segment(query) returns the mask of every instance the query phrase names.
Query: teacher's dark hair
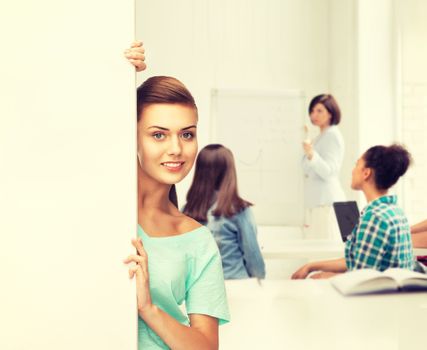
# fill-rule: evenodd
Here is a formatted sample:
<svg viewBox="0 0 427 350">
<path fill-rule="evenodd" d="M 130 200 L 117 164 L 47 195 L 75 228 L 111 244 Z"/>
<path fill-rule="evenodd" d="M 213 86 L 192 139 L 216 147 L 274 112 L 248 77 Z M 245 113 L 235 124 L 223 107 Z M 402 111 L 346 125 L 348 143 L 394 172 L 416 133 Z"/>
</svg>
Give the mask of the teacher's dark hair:
<svg viewBox="0 0 427 350">
<path fill-rule="evenodd" d="M 137 88 L 137 121 L 139 122 L 143 115 L 144 108 L 152 104 L 179 104 L 192 107 L 197 112 L 197 107 L 194 98 L 184 84 L 175 78 L 166 76 L 155 76 L 148 79 Z M 178 208 L 178 200 L 175 185 L 172 185 L 169 194 L 169 200 Z"/>
<path fill-rule="evenodd" d="M 370 148 L 364 153 L 363 158 L 365 162 L 365 166 L 372 169 L 374 173 L 374 179 L 376 186 L 379 190 L 387 190 L 395 184 L 401 176 L 405 174 L 412 160 L 410 153 L 402 146 L 397 144 L 394 144 L 390 146 L 375 146 Z"/>
<path fill-rule="evenodd" d="M 341 117 L 341 112 L 337 102 L 336 101 L 334 97 L 330 94 L 322 94 L 315 96 L 310 102 L 308 110 L 308 111 L 310 115 L 314 108 L 318 103 L 322 104 L 331 115 L 330 125 L 337 125 L 340 123 Z"/>
</svg>

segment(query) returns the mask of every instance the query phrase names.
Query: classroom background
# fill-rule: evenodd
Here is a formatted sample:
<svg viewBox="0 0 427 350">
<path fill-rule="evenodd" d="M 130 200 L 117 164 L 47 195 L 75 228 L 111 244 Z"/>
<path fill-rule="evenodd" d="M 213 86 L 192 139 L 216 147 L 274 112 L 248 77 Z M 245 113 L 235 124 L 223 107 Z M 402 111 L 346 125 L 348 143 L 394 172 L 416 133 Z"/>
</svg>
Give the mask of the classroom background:
<svg viewBox="0 0 427 350">
<path fill-rule="evenodd" d="M 137 1 L 137 36 L 146 43 L 150 75 L 163 74 L 180 77 L 187 84 L 198 102 L 200 118 L 199 131 L 201 146 L 210 142 L 211 88 L 248 88 L 262 90 L 281 90 L 296 89 L 303 90 L 307 104 L 313 96 L 325 92 L 333 93 L 339 103 L 343 117 L 340 126 L 346 145 L 346 153 L 340 177 L 348 198 L 363 201 L 350 187 L 351 171 L 358 156 L 373 144 L 387 144 L 393 141 L 404 143 L 412 153 L 415 161 L 402 186 L 396 189 L 408 216 L 413 223 L 425 218 L 427 161 L 425 154 L 426 144 L 423 135 L 426 129 L 427 87 L 427 46 L 423 41 L 427 34 L 427 28 L 423 22 L 427 4 L 423 1 L 358 0 L 248 1 L 202 1 L 165 2 Z M 191 179 L 190 175 L 178 189 L 180 198 L 184 198 Z M 137 79 L 143 82 L 145 74 L 141 74 Z M 163 11 L 167 4 L 169 11 Z"/>
</svg>

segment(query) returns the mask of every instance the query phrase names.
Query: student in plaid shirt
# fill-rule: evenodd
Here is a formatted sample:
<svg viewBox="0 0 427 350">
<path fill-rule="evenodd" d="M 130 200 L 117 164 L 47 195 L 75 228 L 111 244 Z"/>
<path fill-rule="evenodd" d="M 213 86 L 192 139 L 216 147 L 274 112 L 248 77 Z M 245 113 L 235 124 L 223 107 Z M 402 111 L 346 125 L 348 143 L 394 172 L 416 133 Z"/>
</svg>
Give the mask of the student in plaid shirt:
<svg viewBox="0 0 427 350">
<path fill-rule="evenodd" d="M 345 249 L 345 258 L 309 263 L 302 267 L 293 274 L 292 279 L 306 278 L 308 274 L 314 271 L 321 271 L 311 276 L 313 278 L 328 278 L 336 274 L 356 269 L 370 268 L 382 271 L 391 267 L 397 267 L 413 270 L 415 262 L 414 258 L 409 223 L 402 210 L 397 204 L 397 197 L 393 195 L 388 195 L 388 191 L 406 171 L 411 161 L 411 157 L 408 151 L 400 145 L 393 145 L 389 146 L 374 146 L 367 150 L 358 160 L 352 172 L 352 189 L 363 191 L 368 203 L 362 212 L 358 223 L 353 230 L 352 234 L 347 238 Z"/>
</svg>

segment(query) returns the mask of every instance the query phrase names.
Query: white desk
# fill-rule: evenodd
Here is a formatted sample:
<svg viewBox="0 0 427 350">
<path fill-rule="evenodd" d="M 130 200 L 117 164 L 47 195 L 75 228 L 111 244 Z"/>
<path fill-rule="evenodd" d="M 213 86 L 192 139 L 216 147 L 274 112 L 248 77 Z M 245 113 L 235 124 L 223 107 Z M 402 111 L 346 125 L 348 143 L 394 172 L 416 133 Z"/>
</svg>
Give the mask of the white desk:
<svg viewBox="0 0 427 350">
<path fill-rule="evenodd" d="M 261 286 L 254 280 L 226 281 L 227 292 L 230 306 L 232 322 L 220 327 L 220 349 L 225 350 L 253 349 L 326 350 L 414 350 L 426 348 L 425 326 L 427 318 L 427 293 L 396 294 L 350 297 L 344 297 L 331 286 L 327 280 L 264 280 Z"/>
</svg>

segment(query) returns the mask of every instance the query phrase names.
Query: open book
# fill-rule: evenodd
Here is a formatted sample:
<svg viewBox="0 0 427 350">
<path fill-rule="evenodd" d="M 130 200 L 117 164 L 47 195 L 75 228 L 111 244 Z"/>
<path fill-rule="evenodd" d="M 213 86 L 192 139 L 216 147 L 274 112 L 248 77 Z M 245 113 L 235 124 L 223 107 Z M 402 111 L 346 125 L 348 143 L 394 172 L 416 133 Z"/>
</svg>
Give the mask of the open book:
<svg viewBox="0 0 427 350">
<path fill-rule="evenodd" d="M 354 295 L 372 293 L 380 293 L 402 291 L 410 291 L 427 290 L 427 274 L 418 273 L 406 269 L 396 268 L 390 268 L 383 272 L 372 269 L 365 269 L 355 270 L 341 274 L 330 279 L 333 286 L 345 295 Z"/>
</svg>

